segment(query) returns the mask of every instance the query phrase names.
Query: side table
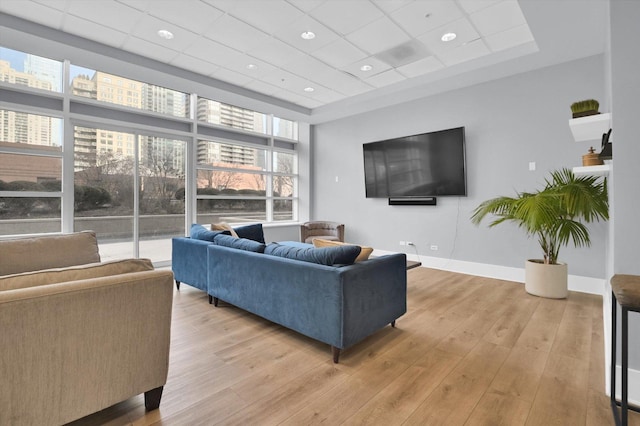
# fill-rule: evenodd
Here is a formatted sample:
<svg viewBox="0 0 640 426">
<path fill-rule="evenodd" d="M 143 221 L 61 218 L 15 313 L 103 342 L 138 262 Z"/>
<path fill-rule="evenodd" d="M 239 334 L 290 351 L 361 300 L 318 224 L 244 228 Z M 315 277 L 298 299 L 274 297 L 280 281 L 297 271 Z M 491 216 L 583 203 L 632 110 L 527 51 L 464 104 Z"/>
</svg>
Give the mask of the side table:
<svg viewBox="0 0 640 426">
<path fill-rule="evenodd" d="M 628 426 L 628 420 L 628 311 L 640 312 L 640 276 L 616 274 L 611 280 L 612 297 L 611 362 L 611 407 L 616 425 Z M 617 338 L 616 333 L 617 323 L 617 302 L 621 307 L 621 337 L 622 341 L 621 354 L 622 361 L 621 365 L 622 371 L 622 395 L 620 404 L 621 408 L 619 413 L 615 393 L 616 348 Z"/>
</svg>

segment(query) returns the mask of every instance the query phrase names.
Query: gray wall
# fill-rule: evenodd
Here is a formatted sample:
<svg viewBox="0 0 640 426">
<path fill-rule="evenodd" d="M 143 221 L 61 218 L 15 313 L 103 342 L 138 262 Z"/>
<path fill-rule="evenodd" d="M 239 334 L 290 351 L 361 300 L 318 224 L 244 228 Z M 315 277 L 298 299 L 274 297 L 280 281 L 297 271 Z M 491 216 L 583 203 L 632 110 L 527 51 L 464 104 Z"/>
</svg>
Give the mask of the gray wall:
<svg viewBox="0 0 640 426">
<path fill-rule="evenodd" d="M 613 164 L 614 183 L 613 262 L 613 273 L 640 275 L 640 226 L 638 222 L 640 206 L 640 168 L 637 163 L 640 158 L 640 134 L 638 127 L 640 88 L 640 57 L 637 44 L 640 39 L 640 1 L 611 1 L 610 6 L 611 49 L 611 90 L 613 125 L 612 139 L 614 143 L 615 153 Z M 640 369 L 640 315 L 632 313 L 629 315 L 630 329 L 630 368 Z"/>
<path fill-rule="evenodd" d="M 368 113 L 318 125 L 314 127 L 313 148 L 312 218 L 345 222 L 346 239 L 384 250 L 414 253 L 412 248 L 401 247 L 398 241 L 413 241 L 419 254 L 467 261 L 523 268 L 525 259 L 542 257 L 536 240 L 528 240 L 522 232 L 509 223 L 489 230 L 486 225 L 474 226 L 468 221 L 473 209 L 484 199 L 539 188 L 550 170 L 581 165 L 581 157 L 589 148 L 589 142 L 574 142 L 568 124 L 571 103 L 581 99 L 595 98 L 601 101 L 600 111 L 607 111 L 604 77 L 604 55 L 599 55 L 429 97 Z M 387 206 L 387 199 L 366 199 L 364 186 L 362 143 L 448 128 L 465 125 L 466 139 L 468 197 L 438 197 L 438 206 Z M 570 274 L 599 278 L 605 278 L 605 252 L 608 224 L 599 223 L 592 226 L 592 246 L 588 248 L 564 248 L 560 253 L 561 260 L 568 262 Z M 536 162 L 536 171 L 528 171 L 530 161 Z M 433 244 L 440 246 L 438 252 L 428 249 Z"/>
</svg>

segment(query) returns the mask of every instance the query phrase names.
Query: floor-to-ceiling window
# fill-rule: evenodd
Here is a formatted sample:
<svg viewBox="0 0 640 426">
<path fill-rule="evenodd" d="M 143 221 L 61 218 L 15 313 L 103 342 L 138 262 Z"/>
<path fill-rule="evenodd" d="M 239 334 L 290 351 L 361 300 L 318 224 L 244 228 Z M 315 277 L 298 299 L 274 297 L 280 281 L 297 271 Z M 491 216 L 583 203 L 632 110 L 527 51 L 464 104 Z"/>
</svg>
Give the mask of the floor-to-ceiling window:
<svg viewBox="0 0 640 426">
<path fill-rule="evenodd" d="M 117 75 L 85 67 L 63 59 L 53 60 L 0 47 L 0 89 L 4 94 L 0 103 L 0 238 L 34 234 L 93 230 L 97 233 L 103 258 L 150 257 L 157 265 L 170 260 L 170 238 L 187 233 L 190 222 L 280 222 L 297 220 L 297 157 L 298 123 L 263 112 L 259 112 Z"/>
</svg>

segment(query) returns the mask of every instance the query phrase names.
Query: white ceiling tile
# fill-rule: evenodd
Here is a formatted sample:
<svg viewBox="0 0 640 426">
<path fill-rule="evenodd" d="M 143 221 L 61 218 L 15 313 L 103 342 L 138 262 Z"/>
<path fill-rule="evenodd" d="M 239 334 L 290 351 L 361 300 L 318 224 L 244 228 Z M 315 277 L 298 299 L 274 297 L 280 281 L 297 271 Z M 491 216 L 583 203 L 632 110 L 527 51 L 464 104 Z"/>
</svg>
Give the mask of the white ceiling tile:
<svg viewBox="0 0 640 426">
<path fill-rule="evenodd" d="M 527 24 L 525 24 L 508 30 L 485 37 L 485 42 L 493 52 L 504 50 L 516 46 L 529 42 L 534 41 L 534 38 Z"/>
<path fill-rule="evenodd" d="M 260 30 L 229 15 L 226 15 L 219 19 L 208 29 L 203 32 L 206 37 L 233 48 L 242 52 L 247 52 L 259 44 L 264 43 L 270 40 L 270 36 Z"/>
<path fill-rule="evenodd" d="M 377 53 L 411 40 L 408 35 L 387 17 L 384 17 L 352 33 L 347 36 L 347 39 L 355 45 L 371 54 Z"/>
<path fill-rule="evenodd" d="M 215 7 L 226 12 L 227 12 L 235 7 L 237 3 L 237 0 L 201 0 L 205 3 Z"/>
<path fill-rule="evenodd" d="M 367 78 L 366 82 L 376 87 L 383 87 L 406 79 L 403 75 L 396 71 L 391 69 L 371 77 Z"/>
<path fill-rule="evenodd" d="M 383 13 L 371 3 L 367 1 L 357 0 L 340 0 L 342 1 L 329 0 L 311 11 L 310 15 L 340 34 L 345 35 L 350 33 L 382 17 Z"/>
<path fill-rule="evenodd" d="M 472 13 L 490 6 L 504 0 L 458 0 L 460 7 L 468 14 Z"/>
<path fill-rule="evenodd" d="M 62 30 L 71 34 L 73 34 L 114 47 L 121 47 L 128 36 L 126 33 L 120 32 L 114 29 L 103 26 L 87 20 L 70 15 L 69 15 L 65 17 Z"/>
<path fill-rule="evenodd" d="M 391 66 L 373 57 L 369 57 L 358 61 L 340 69 L 356 76 L 361 79 L 366 79 L 373 75 L 383 72 L 387 70 L 391 69 Z M 362 71 L 360 68 L 364 65 L 369 65 L 373 68 L 369 71 Z"/>
<path fill-rule="evenodd" d="M 238 72 L 255 79 L 259 79 L 277 69 L 275 66 L 245 54 L 243 54 L 225 61 L 224 66 L 229 69 Z M 256 66 L 252 68 L 247 67 L 249 64 Z"/>
<path fill-rule="evenodd" d="M 433 56 L 405 65 L 396 69 L 399 72 L 403 75 L 408 78 L 416 77 L 444 68 L 444 65 L 438 59 Z"/>
<path fill-rule="evenodd" d="M 470 18 L 472 22 L 483 36 L 487 36 L 499 32 L 521 25 L 526 24 L 526 21 L 518 3 L 515 1 L 505 1 L 492 6 L 488 7 L 470 15 Z"/>
<path fill-rule="evenodd" d="M 130 36 L 123 45 L 123 49 L 133 53 L 153 59 L 163 62 L 169 62 L 180 53 L 169 49 L 164 46 L 161 46 L 139 38 Z"/>
<path fill-rule="evenodd" d="M 272 38 L 257 45 L 246 53 L 250 55 L 271 64 L 278 65 L 282 64 L 282 63 L 304 57 L 304 53 L 292 47 L 277 39 Z"/>
<path fill-rule="evenodd" d="M 283 0 L 244 0 L 233 2 L 233 6 L 228 10 L 231 15 L 248 23 L 270 34 L 272 34 L 303 16 L 303 12 Z"/>
<path fill-rule="evenodd" d="M 331 72 L 334 69 L 330 67 L 311 56 L 305 56 L 305 57 L 284 63 L 282 68 L 294 74 L 313 81 L 321 80 L 324 75 Z"/>
<path fill-rule="evenodd" d="M 66 7 L 67 3 L 67 0 L 33 0 L 37 3 L 39 3 L 51 8 L 58 9 L 56 10 L 64 11 Z M 20 0 L 19 3 L 24 4 L 26 4 L 25 0 Z M 5 1 L 7 0 L 3 0 L 3 2 Z"/>
<path fill-rule="evenodd" d="M 155 0 L 149 4 L 148 9 L 149 14 L 165 21 L 167 21 L 186 29 L 199 33 L 213 26 L 214 21 L 223 16 L 223 12 L 209 5 L 198 0 L 182 0 L 178 1 L 172 0 Z"/>
<path fill-rule="evenodd" d="M 137 23 L 135 28 L 132 32 L 132 35 L 158 45 L 165 46 L 170 49 L 178 51 L 182 51 L 192 44 L 199 36 L 194 33 L 154 17 L 146 15 Z M 171 31 L 174 35 L 173 39 L 167 40 L 162 38 L 156 33 L 162 29 Z"/>
<path fill-rule="evenodd" d="M 482 40 L 476 40 L 476 41 L 460 46 L 455 49 L 448 50 L 437 56 L 446 66 L 450 66 L 469 61 L 486 55 L 491 53 Z"/>
<path fill-rule="evenodd" d="M 462 18 L 457 20 L 429 32 L 417 38 L 421 42 L 426 45 L 429 50 L 435 54 L 439 54 L 445 51 L 453 49 L 463 44 L 468 43 L 481 37 L 467 18 Z M 455 33 L 457 36 L 454 40 L 446 42 L 442 41 L 442 35 L 449 32 Z"/>
<path fill-rule="evenodd" d="M 305 52 L 312 52 L 340 38 L 336 33 L 309 16 L 304 16 L 289 24 L 283 27 L 274 33 L 274 37 Z M 301 38 L 301 34 L 309 30 L 315 34 L 315 38 L 309 40 Z"/>
<path fill-rule="evenodd" d="M 341 94 L 348 96 L 352 96 L 370 91 L 373 87 L 370 85 L 353 76 L 343 72 L 336 71 L 330 75 L 330 85 L 326 84 L 324 85 Z"/>
<path fill-rule="evenodd" d="M 289 3 L 301 10 L 307 13 L 316 8 L 325 2 L 325 0 L 287 0 Z"/>
<path fill-rule="evenodd" d="M 69 1 L 67 12 L 72 15 L 89 20 L 108 27 L 117 28 L 119 31 L 129 33 L 133 30 L 144 15 L 141 11 L 120 3 L 109 0 L 93 0 L 89 1 Z"/>
<path fill-rule="evenodd" d="M 190 46 L 184 49 L 182 53 L 205 59 L 211 58 L 209 59 L 219 65 L 223 65 L 228 62 L 238 61 L 236 60 L 243 55 L 239 52 L 216 42 L 203 37 L 200 37 L 193 42 Z"/>
<path fill-rule="evenodd" d="M 282 90 L 272 95 L 275 97 L 291 102 L 304 106 L 311 105 L 315 105 L 319 102 L 313 99 L 308 98 L 297 93 L 287 90 Z"/>
<path fill-rule="evenodd" d="M 344 39 L 340 38 L 328 45 L 314 51 L 312 55 L 322 61 L 336 68 L 340 68 L 364 58 L 368 56 L 368 55 Z"/>
<path fill-rule="evenodd" d="M 276 86 L 263 82 L 259 80 L 253 80 L 243 86 L 244 87 L 251 90 L 268 95 L 272 95 L 277 92 L 283 90 Z"/>
<path fill-rule="evenodd" d="M 209 75 L 214 78 L 220 80 L 236 85 L 241 86 L 245 85 L 250 82 L 253 78 L 238 73 L 234 71 L 223 68 L 219 68 L 210 74 Z"/>
<path fill-rule="evenodd" d="M 415 0 L 372 0 L 375 4 L 387 13 L 393 12 L 393 11 L 398 9 L 414 1 Z"/>
<path fill-rule="evenodd" d="M 155 0 L 115 0 L 118 2 L 126 5 L 141 11 L 145 12 L 148 10 L 149 6 Z M 46 0 L 40 0 L 43 1 L 48 1 Z M 64 1 L 66 0 L 62 0 L 60 1 Z"/>
<path fill-rule="evenodd" d="M 309 86 L 309 82 L 308 80 L 281 69 L 277 69 L 261 77 L 261 80 L 265 82 L 285 90 L 289 90 L 293 92 L 302 92 L 305 87 Z"/>
<path fill-rule="evenodd" d="M 409 4 L 391 13 L 391 18 L 400 25 L 407 31 L 414 36 L 418 36 L 460 18 L 463 14 L 459 7 L 453 1 L 433 0 L 431 1 L 417 1 Z"/>
<path fill-rule="evenodd" d="M 319 85 L 311 84 L 310 86 L 314 88 L 314 91 L 310 92 L 304 92 L 301 94 L 305 97 L 309 98 L 326 103 L 334 102 L 340 99 L 344 98 L 344 96 L 326 87 Z"/>
<path fill-rule="evenodd" d="M 12 15 L 32 21 L 43 25 L 58 29 L 62 26 L 64 15 L 61 11 L 33 2 L 26 2 L 23 0 L 2 0 L 0 3 L 0 11 Z"/>
<path fill-rule="evenodd" d="M 189 55 L 181 54 L 171 60 L 171 65 L 186 69 L 193 72 L 204 75 L 209 75 L 213 72 L 220 68 L 219 66 L 201 59 Z"/>
</svg>

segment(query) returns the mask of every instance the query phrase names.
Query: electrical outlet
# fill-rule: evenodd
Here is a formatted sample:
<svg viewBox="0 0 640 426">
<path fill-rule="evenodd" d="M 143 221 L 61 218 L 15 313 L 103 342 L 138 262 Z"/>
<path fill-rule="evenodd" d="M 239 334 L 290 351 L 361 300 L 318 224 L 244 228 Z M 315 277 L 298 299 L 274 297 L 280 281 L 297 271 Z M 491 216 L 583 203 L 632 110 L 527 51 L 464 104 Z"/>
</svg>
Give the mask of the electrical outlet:
<svg viewBox="0 0 640 426">
<path fill-rule="evenodd" d="M 405 241 L 401 241 L 400 240 L 399 245 L 402 246 L 406 245 L 406 242 Z"/>
<path fill-rule="evenodd" d="M 438 245 L 431 245 L 430 248 L 430 250 L 435 251 L 439 250 L 438 249 Z"/>
</svg>

